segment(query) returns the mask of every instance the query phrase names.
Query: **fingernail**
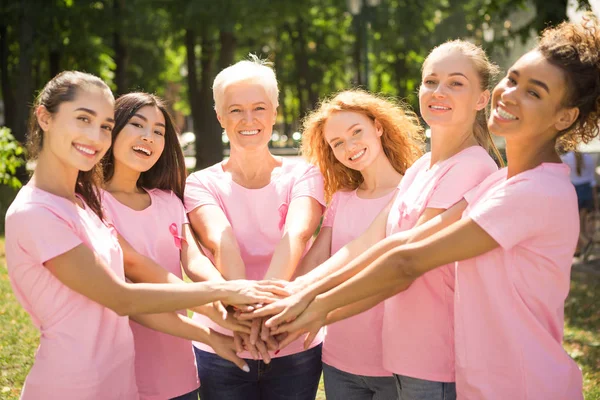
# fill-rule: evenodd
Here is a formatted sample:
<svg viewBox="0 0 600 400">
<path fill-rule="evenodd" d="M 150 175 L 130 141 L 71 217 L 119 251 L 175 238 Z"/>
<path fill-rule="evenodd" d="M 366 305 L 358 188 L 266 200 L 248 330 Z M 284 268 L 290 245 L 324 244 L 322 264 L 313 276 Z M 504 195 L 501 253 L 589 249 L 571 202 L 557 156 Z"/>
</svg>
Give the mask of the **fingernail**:
<svg viewBox="0 0 600 400">
<path fill-rule="evenodd" d="M 279 349 L 275 351 L 274 354 L 277 355 L 279 354 L 280 350 Z"/>
<path fill-rule="evenodd" d="M 248 365 L 244 365 L 242 369 L 244 372 L 249 373 L 250 371 L 250 369 Z"/>
</svg>

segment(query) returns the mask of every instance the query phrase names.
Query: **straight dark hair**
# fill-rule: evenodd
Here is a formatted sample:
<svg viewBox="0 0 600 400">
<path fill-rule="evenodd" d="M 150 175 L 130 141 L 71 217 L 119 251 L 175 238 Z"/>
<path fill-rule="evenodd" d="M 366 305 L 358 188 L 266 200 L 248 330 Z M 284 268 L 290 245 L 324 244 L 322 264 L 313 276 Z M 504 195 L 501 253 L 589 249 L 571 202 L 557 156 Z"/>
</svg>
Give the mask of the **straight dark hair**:
<svg viewBox="0 0 600 400">
<path fill-rule="evenodd" d="M 44 133 L 37 120 L 36 109 L 40 106 L 44 106 L 51 114 L 55 114 L 62 103 L 74 100 L 77 95 L 88 87 L 95 87 L 106 90 L 106 96 L 114 102 L 114 98 L 110 89 L 103 80 L 93 75 L 77 71 L 64 71 L 57 75 L 45 85 L 38 95 L 33 105 L 30 116 L 27 142 L 28 156 L 29 160 L 36 160 L 43 147 L 44 141 Z M 103 215 L 100 197 L 98 190 L 103 181 L 102 167 L 99 162 L 89 171 L 79 171 L 74 192 L 80 195 L 88 206 L 102 219 Z"/>
<path fill-rule="evenodd" d="M 111 135 L 113 145 L 117 136 L 131 119 L 142 107 L 149 106 L 158 108 L 163 114 L 165 121 L 165 147 L 157 162 L 147 171 L 141 173 L 137 183 L 139 188 L 171 190 L 183 201 L 184 188 L 187 173 L 185 165 L 185 160 L 179 142 L 177 129 L 169 112 L 163 100 L 152 94 L 140 92 L 136 92 L 123 95 L 117 99 L 115 106 L 115 125 Z M 102 160 L 102 164 L 105 181 L 110 181 L 114 174 L 114 155 L 112 145 Z"/>
</svg>

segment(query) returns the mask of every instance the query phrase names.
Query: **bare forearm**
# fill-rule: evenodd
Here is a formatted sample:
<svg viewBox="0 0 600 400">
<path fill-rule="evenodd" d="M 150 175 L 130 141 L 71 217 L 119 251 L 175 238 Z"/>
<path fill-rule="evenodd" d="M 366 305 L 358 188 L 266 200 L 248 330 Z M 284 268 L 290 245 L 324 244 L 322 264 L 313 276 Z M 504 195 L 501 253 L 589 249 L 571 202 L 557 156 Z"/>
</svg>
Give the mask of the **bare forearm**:
<svg viewBox="0 0 600 400">
<path fill-rule="evenodd" d="M 245 271 L 245 265 L 241 257 L 238 245 L 225 240 L 215 245 L 214 249 L 214 253 L 216 267 L 224 279 L 228 280 L 241 279 L 245 279 L 246 276 Z"/>
<path fill-rule="evenodd" d="M 208 258 L 202 256 L 188 261 L 188 265 L 183 266 L 187 276 L 194 282 L 214 281 L 226 281 L 221 274 Z"/>
<path fill-rule="evenodd" d="M 191 308 L 215 301 L 225 300 L 227 293 L 222 283 L 215 282 L 203 283 L 173 284 L 151 284 L 147 283 L 125 284 L 119 297 L 119 306 L 116 311 L 122 315 L 127 315 L 147 313 L 158 313 L 171 312 L 184 309 Z"/>
<path fill-rule="evenodd" d="M 144 326 L 151 329 L 174 336 L 189 340 L 198 341 L 204 343 L 208 343 L 208 339 L 210 334 L 210 330 L 189 318 L 173 312 L 172 313 L 150 314 L 138 314 L 130 316 L 130 318 Z"/>
<path fill-rule="evenodd" d="M 293 275 L 305 249 L 308 241 L 310 237 L 285 233 L 275 250 L 269 267 L 263 279 L 277 279 L 290 280 Z"/>
<path fill-rule="evenodd" d="M 331 311 L 328 315 L 326 321 L 328 325 L 364 312 L 374 307 L 386 299 L 396 294 L 396 290 L 389 290 L 356 302 Z"/>
</svg>

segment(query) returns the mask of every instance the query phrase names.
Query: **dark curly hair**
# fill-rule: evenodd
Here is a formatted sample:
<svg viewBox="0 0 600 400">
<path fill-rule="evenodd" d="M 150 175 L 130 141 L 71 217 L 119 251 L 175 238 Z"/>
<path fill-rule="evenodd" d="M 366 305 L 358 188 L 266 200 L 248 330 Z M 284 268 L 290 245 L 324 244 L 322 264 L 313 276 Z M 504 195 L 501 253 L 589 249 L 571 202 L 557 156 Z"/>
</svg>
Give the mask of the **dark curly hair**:
<svg viewBox="0 0 600 400">
<path fill-rule="evenodd" d="M 600 27 L 596 18 L 593 14 L 589 13 L 584 16 L 582 23 L 572 23 L 564 22 L 556 27 L 544 30 L 537 48 L 549 63 L 559 68 L 563 71 L 566 81 L 567 92 L 562 105 L 571 108 L 576 106 L 579 110 L 579 115 L 575 122 L 568 128 L 560 132 L 557 138 L 557 147 L 564 151 L 572 150 L 581 142 L 587 143 L 599 134 L 598 124 L 600 109 Z"/>
</svg>

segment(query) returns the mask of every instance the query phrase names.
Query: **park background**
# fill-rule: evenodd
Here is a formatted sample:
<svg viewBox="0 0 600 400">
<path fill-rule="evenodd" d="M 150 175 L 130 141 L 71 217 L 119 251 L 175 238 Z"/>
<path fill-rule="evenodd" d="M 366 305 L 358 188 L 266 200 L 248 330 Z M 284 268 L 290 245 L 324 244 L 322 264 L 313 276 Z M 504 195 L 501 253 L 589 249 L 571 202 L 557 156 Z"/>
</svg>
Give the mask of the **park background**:
<svg viewBox="0 0 600 400">
<path fill-rule="evenodd" d="M 420 84 L 420 66 L 431 48 L 449 39 L 464 38 L 483 46 L 494 61 L 504 70 L 536 43 L 535 39 L 544 27 L 569 19 L 578 20 L 587 8 L 600 15 L 600 0 L 194 0 L 0 0 L 0 218 L 0 399 L 16 399 L 31 364 L 38 342 L 38 334 L 12 294 L 5 265 L 3 232 L 5 212 L 20 184 L 26 182 L 28 176 L 22 148 L 26 135 L 26 121 L 36 93 L 59 71 L 76 69 L 96 74 L 106 81 L 117 96 L 132 91 L 148 91 L 164 97 L 176 118 L 189 170 L 200 169 L 222 160 L 228 153 L 228 144 L 214 113 L 211 87 L 214 77 L 220 70 L 252 53 L 273 62 L 280 88 L 279 114 L 270 145 L 276 154 L 297 155 L 302 118 L 324 97 L 342 89 L 359 87 L 405 100 L 418 112 L 417 90 Z M 583 369 L 586 399 L 600 399 L 600 261 L 593 256 L 586 262 L 574 259 L 571 293 L 566 304 L 565 348 Z M 600 151 L 599 145 L 589 147 L 588 151 Z M 326 398 L 321 389 L 317 399 Z"/>
</svg>

